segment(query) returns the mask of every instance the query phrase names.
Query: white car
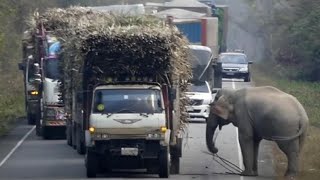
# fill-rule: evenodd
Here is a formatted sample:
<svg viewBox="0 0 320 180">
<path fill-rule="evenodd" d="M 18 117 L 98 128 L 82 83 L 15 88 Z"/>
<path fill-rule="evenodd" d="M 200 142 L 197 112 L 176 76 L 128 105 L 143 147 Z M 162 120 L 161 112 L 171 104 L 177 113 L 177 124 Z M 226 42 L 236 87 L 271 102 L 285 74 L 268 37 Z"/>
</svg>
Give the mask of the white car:
<svg viewBox="0 0 320 180">
<path fill-rule="evenodd" d="M 191 103 L 192 104 L 186 107 L 189 115 L 189 121 L 206 121 L 206 120 L 209 116 L 210 108 L 209 110 L 209 105 L 213 100 L 213 96 L 209 85 L 207 81 L 203 82 L 198 82 L 194 84 L 189 84 L 189 88 L 188 92 L 186 92 L 187 97 L 190 99 Z"/>
</svg>

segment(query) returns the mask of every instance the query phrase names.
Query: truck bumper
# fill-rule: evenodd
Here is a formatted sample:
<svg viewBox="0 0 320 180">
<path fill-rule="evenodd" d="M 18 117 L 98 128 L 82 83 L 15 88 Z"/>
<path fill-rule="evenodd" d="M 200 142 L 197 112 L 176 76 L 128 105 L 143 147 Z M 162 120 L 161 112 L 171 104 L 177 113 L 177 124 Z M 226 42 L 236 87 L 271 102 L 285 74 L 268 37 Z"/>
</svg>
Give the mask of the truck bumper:
<svg viewBox="0 0 320 180">
<path fill-rule="evenodd" d="M 225 78 L 243 78 L 247 77 L 249 73 L 247 72 L 238 72 L 240 71 L 236 72 L 231 72 L 223 71 L 222 73 L 222 77 Z"/>
<path fill-rule="evenodd" d="M 100 163 L 103 167 L 107 167 L 111 169 L 147 169 L 158 168 L 159 164 L 158 159 L 160 151 L 166 147 L 161 145 L 159 140 L 132 139 L 117 139 L 115 140 L 109 140 L 95 141 L 94 146 L 88 148 L 88 152 L 89 151 L 93 152 L 99 156 Z"/>
</svg>

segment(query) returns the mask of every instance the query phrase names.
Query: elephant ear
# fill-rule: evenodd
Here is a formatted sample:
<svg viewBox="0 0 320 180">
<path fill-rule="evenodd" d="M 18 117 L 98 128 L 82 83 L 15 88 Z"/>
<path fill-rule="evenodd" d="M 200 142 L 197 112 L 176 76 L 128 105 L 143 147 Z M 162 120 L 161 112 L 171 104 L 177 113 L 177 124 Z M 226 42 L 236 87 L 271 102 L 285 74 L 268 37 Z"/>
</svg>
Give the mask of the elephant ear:
<svg viewBox="0 0 320 180">
<path fill-rule="evenodd" d="M 229 115 L 229 107 L 228 109 L 229 104 L 226 98 L 222 95 L 217 101 L 213 103 L 213 109 L 212 107 L 213 113 L 226 120 L 228 119 Z"/>
</svg>

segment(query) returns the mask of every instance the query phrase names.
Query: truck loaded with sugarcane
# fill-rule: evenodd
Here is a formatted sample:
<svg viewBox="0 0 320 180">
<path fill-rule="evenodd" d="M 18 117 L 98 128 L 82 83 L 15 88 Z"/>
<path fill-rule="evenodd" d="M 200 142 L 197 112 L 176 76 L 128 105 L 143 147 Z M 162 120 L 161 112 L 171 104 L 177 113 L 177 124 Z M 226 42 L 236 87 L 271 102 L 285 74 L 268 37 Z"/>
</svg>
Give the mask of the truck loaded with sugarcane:
<svg viewBox="0 0 320 180">
<path fill-rule="evenodd" d="M 188 41 L 175 27 L 168 25 L 165 21 L 149 15 L 132 16 L 118 15 L 95 11 L 88 8 L 74 7 L 66 9 L 50 9 L 40 16 L 42 24 L 60 40 L 62 48 L 59 55 L 60 67 L 62 72 L 60 89 L 67 119 L 67 143 L 75 148 L 80 153 L 86 153 L 85 162 L 88 177 L 94 177 L 98 174 L 108 172 L 113 169 L 145 169 L 150 173 L 155 173 L 162 177 L 168 177 L 170 173 L 179 173 L 180 161 L 182 154 L 182 143 L 188 115 L 186 111 L 187 99 L 184 93 L 187 89 L 188 82 L 192 75 L 191 66 L 188 59 Z"/>
<path fill-rule="evenodd" d="M 64 113 L 64 105 L 59 102 L 58 98 L 60 94 L 59 85 L 60 72 L 58 55 L 60 50 L 60 43 L 56 37 L 44 27 L 41 21 L 34 16 L 34 23 L 24 32 L 22 45 L 23 49 L 23 59 L 21 63 L 19 63 L 19 69 L 23 71 L 25 92 L 25 105 L 26 107 L 28 124 L 36 124 L 36 134 L 43 137 L 45 139 L 56 137 L 65 137 L 66 123 Z"/>
</svg>

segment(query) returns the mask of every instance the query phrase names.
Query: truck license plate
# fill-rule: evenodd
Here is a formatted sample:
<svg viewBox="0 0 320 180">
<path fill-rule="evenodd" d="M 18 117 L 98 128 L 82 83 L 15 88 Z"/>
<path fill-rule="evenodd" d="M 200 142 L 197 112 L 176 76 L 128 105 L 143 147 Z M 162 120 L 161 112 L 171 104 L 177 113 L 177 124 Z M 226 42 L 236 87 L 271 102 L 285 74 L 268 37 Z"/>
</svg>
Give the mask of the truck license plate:
<svg viewBox="0 0 320 180">
<path fill-rule="evenodd" d="M 194 108 L 192 107 L 187 107 L 187 109 L 186 107 L 187 111 L 194 111 Z"/>
<path fill-rule="evenodd" d="M 121 148 L 121 155 L 124 156 L 137 156 L 138 154 L 138 148 Z"/>
</svg>

